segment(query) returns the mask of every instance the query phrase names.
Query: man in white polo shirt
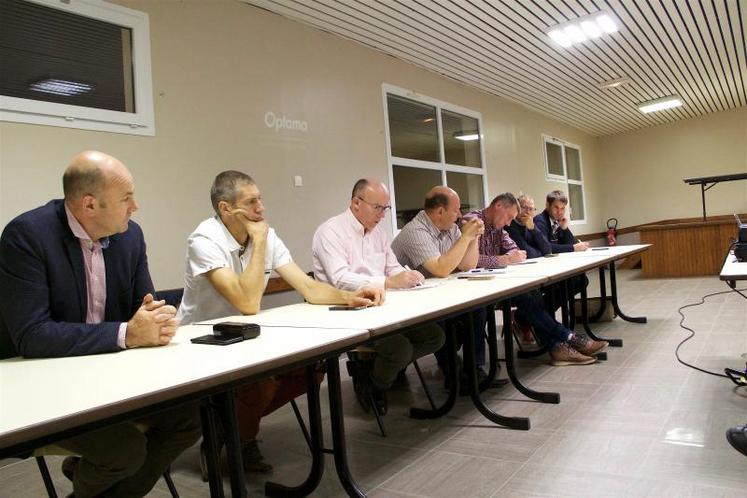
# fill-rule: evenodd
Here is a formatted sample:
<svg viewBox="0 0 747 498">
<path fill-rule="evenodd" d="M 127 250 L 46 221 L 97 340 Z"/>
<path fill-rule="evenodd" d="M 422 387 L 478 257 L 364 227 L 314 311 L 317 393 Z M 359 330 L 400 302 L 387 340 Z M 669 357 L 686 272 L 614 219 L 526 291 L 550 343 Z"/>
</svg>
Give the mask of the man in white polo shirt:
<svg viewBox="0 0 747 498">
<path fill-rule="evenodd" d="M 288 284 L 301 293 L 308 302 L 316 304 L 346 304 L 352 306 L 380 305 L 383 293 L 377 289 L 363 287 L 353 292 L 339 290 L 310 278 L 294 263 L 288 250 L 272 228 L 264 220 L 264 208 L 259 190 L 251 177 L 239 171 L 224 171 L 215 178 L 211 190 L 211 201 L 216 215 L 202 222 L 190 236 L 188 240 L 184 295 L 178 314 L 182 324 L 240 314 L 251 315 L 259 312 L 261 300 L 271 272 L 276 271 Z M 268 473 L 273 467 L 264 462 L 256 442 L 261 417 L 270 413 L 306 391 L 306 378 L 302 369 L 237 388 L 237 416 L 245 470 Z"/>
<path fill-rule="evenodd" d="M 391 249 L 389 238 L 379 224 L 390 208 L 388 190 L 381 182 L 373 179 L 360 179 L 354 184 L 349 207 L 343 213 L 329 219 L 318 228 L 314 236 L 312 247 L 315 277 L 338 288 L 350 290 L 363 285 L 369 285 L 384 289 L 396 289 L 411 288 L 423 283 L 424 277 L 420 272 L 406 269 L 400 265 Z M 354 379 L 361 404 L 367 409 L 368 396 L 362 395 L 361 390 L 370 391 L 380 413 L 386 411 L 385 391 L 392 385 L 398 373 L 414 360 L 441 349 L 445 339 L 442 329 L 435 322 L 406 329 L 401 333 L 376 341 L 373 346 L 377 353 L 372 370 L 366 377 Z"/>
</svg>

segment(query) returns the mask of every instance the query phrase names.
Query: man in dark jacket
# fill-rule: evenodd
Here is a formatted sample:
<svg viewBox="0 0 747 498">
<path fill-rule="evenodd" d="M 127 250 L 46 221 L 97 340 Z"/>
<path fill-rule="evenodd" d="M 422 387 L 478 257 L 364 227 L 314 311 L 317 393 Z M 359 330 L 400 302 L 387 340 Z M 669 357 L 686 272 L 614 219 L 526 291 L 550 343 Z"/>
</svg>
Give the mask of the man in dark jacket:
<svg viewBox="0 0 747 498">
<path fill-rule="evenodd" d="M 536 210 L 533 198 L 525 194 L 521 194 L 517 199 L 519 206 L 519 213 L 515 219 L 505 229 L 511 238 L 521 250 L 526 251 L 528 259 L 541 257 L 552 252 L 550 243 L 540 231 L 536 227 L 533 220 Z"/>
<path fill-rule="evenodd" d="M 567 209 L 568 197 L 561 190 L 554 190 L 547 194 L 545 210 L 533 218 L 535 229 L 543 235 L 550 243 L 551 249 L 553 254 L 565 252 L 586 251 L 589 247 L 588 243 L 577 240 L 569 228 L 570 216 Z M 562 293 L 557 284 L 549 287 L 543 292 L 548 308 L 553 311 L 559 307 Z M 584 275 L 571 278 L 570 284 L 571 292 L 575 295 L 588 285 L 588 278 Z"/>
<path fill-rule="evenodd" d="M 588 249 L 589 245 L 585 242 L 577 241 L 569 227 L 570 216 L 567 208 L 568 202 L 568 198 L 565 193 L 559 190 L 549 192 L 546 198 L 546 207 L 544 211 L 534 217 L 534 224 L 539 231 L 550 242 L 553 253 L 584 251 Z"/>
<path fill-rule="evenodd" d="M 86 151 L 75 157 L 63 175 L 64 200 L 55 200 L 17 217 L 6 226 L 0 239 L 0 357 L 62 357 L 114 352 L 136 347 L 167 345 L 178 327 L 175 308 L 155 299 L 153 285 L 149 273 L 142 230 L 130 217 L 137 210 L 131 173 L 119 160 L 100 152 Z M 67 457 L 63 463 L 63 473 L 73 481 L 74 497 L 81 498 L 94 496 L 127 497 L 146 495 L 171 462 L 199 438 L 199 419 L 196 408 L 178 408 L 129 422 L 119 423 L 61 441 L 55 444 L 81 457 Z M 70 396 L 76 396 L 75 386 L 71 386 Z"/>
</svg>

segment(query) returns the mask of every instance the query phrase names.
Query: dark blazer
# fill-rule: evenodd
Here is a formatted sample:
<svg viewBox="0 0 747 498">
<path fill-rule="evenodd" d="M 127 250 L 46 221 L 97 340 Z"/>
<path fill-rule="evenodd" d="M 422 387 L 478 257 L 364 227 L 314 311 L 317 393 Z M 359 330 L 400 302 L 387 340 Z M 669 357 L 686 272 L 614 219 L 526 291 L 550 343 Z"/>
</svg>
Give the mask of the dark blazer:
<svg viewBox="0 0 747 498">
<path fill-rule="evenodd" d="M 526 251 L 529 259 L 541 257 L 551 252 L 551 246 L 549 242 L 537 227 L 531 231 L 525 226 L 520 224 L 516 220 L 512 220 L 511 224 L 504 228 L 511 238 L 518 246 L 522 250 Z"/>
<path fill-rule="evenodd" d="M 43 206 L 18 216 L 6 226 L 0 238 L 0 357 L 12 357 L 20 354 L 25 357 L 56 357 L 82 355 L 118 351 L 117 336 L 120 323 L 128 321 L 140 305 L 145 294 L 154 292 L 148 268 L 145 244 L 141 228 L 131 220 L 127 232 L 110 236 L 110 246 L 103 250 L 106 273 L 106 288 L 105 321 L 98 324 L 85 324 L 87 303 L 84 262 L 80 243 L 70 230 L 62 200 L 53 200 Z"/>
<path fill-rule="evenodd" d="M 570 230 L 571 229 L 559 229 L 557 232 L 557 240 L 553 240 L 550 218 L 548 211 L 546 209 L 534 217 L 535 230 L 538 230 L 550 242 L 553 253 L 573 252 L 574 248 L 575 238 Z"/>
</svg>

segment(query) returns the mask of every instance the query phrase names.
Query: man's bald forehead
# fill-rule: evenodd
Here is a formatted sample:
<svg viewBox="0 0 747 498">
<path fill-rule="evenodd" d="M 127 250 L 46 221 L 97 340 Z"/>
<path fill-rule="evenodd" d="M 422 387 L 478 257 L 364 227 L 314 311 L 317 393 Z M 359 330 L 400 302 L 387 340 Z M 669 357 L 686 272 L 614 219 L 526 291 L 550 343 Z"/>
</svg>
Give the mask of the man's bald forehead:
<svg viewBox="0 0 747 498">
<path fill-rule="evenodd" d="M 88 194 L 98 194 L 105 188 L 110 179 L 118 177 L 132 177 L 122 162 L 110 155 L 97 151 L 84 151 L 74 157 L 66 169 L 63 178 L 63 192 L 66 200 L 77 199 Z"/>
</svg>

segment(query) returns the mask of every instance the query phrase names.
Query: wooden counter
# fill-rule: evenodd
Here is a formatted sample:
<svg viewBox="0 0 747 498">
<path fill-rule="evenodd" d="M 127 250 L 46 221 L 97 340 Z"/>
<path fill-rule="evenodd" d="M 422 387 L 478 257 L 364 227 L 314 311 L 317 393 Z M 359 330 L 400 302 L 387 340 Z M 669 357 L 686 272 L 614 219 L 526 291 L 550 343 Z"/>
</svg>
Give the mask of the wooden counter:
<svg viewBox="0 0 747 498">
<path fill-rule="evenodd" d="M 644 277 L 681 277 L 711 275 L 718 275 L 720 271 L 731 240 L 736 236 L 736 224 L 733 217 L 718 216 L 706 221 L 696 221 L 663 223 L 640 226 L 640 243 L 652 244 L 651 249 L 642 254 L 642 272 Z"/>
</svg>

